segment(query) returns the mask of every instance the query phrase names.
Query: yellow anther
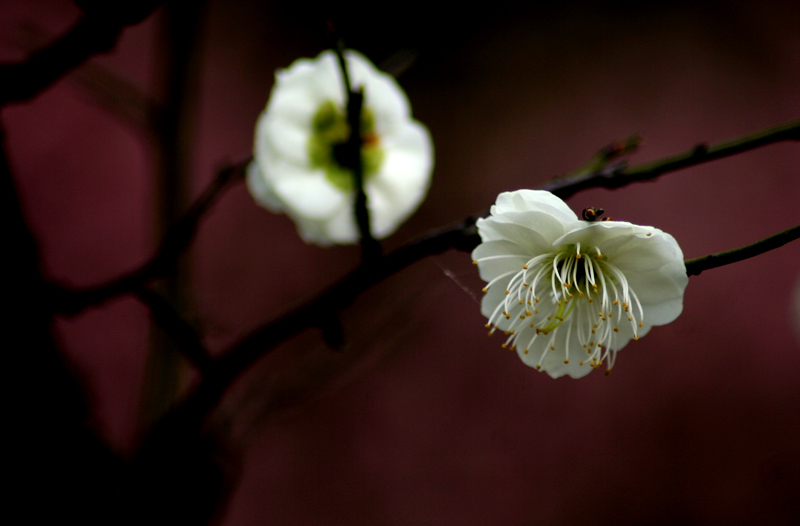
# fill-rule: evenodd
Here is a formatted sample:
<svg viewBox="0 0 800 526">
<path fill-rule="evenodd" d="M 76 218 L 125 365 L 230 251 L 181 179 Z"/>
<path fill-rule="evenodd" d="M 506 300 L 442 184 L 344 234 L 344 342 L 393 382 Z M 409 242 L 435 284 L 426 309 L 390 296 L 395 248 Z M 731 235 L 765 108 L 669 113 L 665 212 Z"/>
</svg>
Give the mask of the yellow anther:
<svg viewBox="0 0 800 526">
<path fill-rule="evenodd" d="M 565 364 L 569 364 L 569 359 L 565 359 L 564 362 Z"/>
<path fill-rule="evenodd" d="M 510 292 L 509 290 L 505 290 L 505 294 L 507 295 L 511 293 Z"/>
<path fill-rule="evenodd" d="M 528 265 L 526 263 L 524 266 L 523 264 L 523 269 L 527 270 L 528 269 Z"/>
<path fill-rule="evenodd" d="M 478 261 L 477 260 L 473 260 L 472 263 L 473 265 L 477 265 L 478 263 Z"/>
<path fill-rule="evenodd" d="M 525 353 L 523 354 L 528 354 L 529 352 L 528 348 L 527 350 L 526 348 L 523 352 Z"/>
<path fill-rule="evenodd" d="M 628 319 L 629 321 L 633 321 L 633 317 L 631 316 L 629 316 Z"/>
<path fill-rule="evenodd" d="M 551 345 L 550 350 L 555 350 L 555 348 L 556 347 L 552 346 Z"/>
<path fill-rule="evenodd" d="M 619 332 L 619 328 L 617 327 L 616 326 L 613 330 L 615 331 L 613 332 Z"/>
<path fill-rule="evenodd" d="M 643 327 L 643 322 L 639 322 L 638 325 L 639 327 Z"/>
<path fill-rule="evenodd" d="M 537 365 L 536 368 L 537 370 L 541 370 L 541 366 L 539 365 Z"/>
<path fill-rule="evenodd" d="M 483 293 L 486 293 L 488 291 L 487 287 L 483 287 L 482 290 Z"/>
<path fill-rule="evenodd" d="M 524 304 L 524 300 L 519 300 L 519 304 L 522 305 Z"/>
</svg>

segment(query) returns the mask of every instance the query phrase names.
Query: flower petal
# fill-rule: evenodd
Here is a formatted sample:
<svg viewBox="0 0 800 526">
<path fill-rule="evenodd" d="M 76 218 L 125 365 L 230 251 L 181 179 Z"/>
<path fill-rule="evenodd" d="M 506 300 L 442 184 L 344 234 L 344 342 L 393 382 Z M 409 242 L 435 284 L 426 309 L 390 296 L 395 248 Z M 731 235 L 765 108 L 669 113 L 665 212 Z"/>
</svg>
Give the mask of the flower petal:
<svg viewBox="0 0 800 526">
<path fill-rule="evenodd" d="M 285 210 L 283 203 L 275 194 L 274 189 L 265 176 L 260 166 L 256 161 L 252 161 L 247 167 L 246 178 L 246 182 L 248 189 L 255 199 L 263 206 L 274 212 L 281 212 Z"/>
<path fill-rule="evenodd" d="M 531 254 L 527 252 L 524 248 L 514 243 L 503 240 L 496 241 L 488 241 L 481 244 L 472 252 L 473 261 L 479 261 L 479 272 L 481 279 L 488 282 L 500 275 L 513 271 L 517 271 L 521 270 L 524 264 L 531 258 Z"/>
<path fill-rule="evenodd" d="M 478 220 L 476 224 L 482 239 L 486 241 L 495 240 L 507 240 L 526 248 L 534 254 L 552 250 L 551 239 L 559 237 L 563 234 L 563 224 L 542 212 L 528 212 L 493 216 Z"/>
<path fill-rule="evenodd" d="M 491 211 L 492 215 L 504 214 L 514 212 L 529 212 L 536 211 L 545 213 L 564 223 L 570 223 L 579 219 L 575 214 L 561 199 L 549 192 L 540 190 L 520 190 L 513 192 L 500 193 Z"/>
<path fill-rule="evenodd" d="M 400 131 L 382 141 L 385 157 L 380 170 L 366 182 L 365 190 L 368 195 L 368 203 L 370 208 L 373 234 L 380 239 L 393 233 L 402 222 L 415 211 L 428 191 L 433 164 L 432 142 L 426 129 L 417 123 L 408 122 Z"/>
<path fill-rule="evenodd" d="M 283 201 L 287 209 L 291 210 L 293 214 L 304 216 L 314 219 L 323 219 L 331 217 L 335 212 L 343 207 L 347 199 L 346 195 L 328 182 L 321 170 L 309 172 L 286 163 L 281 170 L 284 176 L 274 182 L 273 186 L 276 196 Z"/>
<path fill-rule="evenodd" d="M 343 113 L 346 97 L 338 59 L 332 51 L 324 51 L 316 59 L 298 59 L 287 69 L 279 71 L 267 105 L 256 126 L 253 169 L 248 176 L 248 188 L 259 203 L 274 211 L 284 211 L 295 221 L 303 239 L 322 245 L 358 242 L 358 235 L 352 203 L 353 197 L 344 184 L 335 186 L 328 179 L 332 173 L 348 173 L 342 167 L 325 165 L 338 162 L 331 153 L 340 138 L 337 134 L 324 140 L 322 155 L 311 158 L 310 143 L 318 150 L 316 142 L 312 142 L 315 114 L 331 102 Z M 365 183 L 373 235 L 379 239 L 388 236 L 418 207 L 428 190 L 433 163 L 433 150 L 430 137 L 424 126 L 410 119 L 409 103 L 406 96 L 392 77 L 380 71 L 358 52 L 345 51 L 346 64 L 353 88 L 364 87 L 364 109 L 371 114 L 381 165 L 368 174 Z"/>
</svg>

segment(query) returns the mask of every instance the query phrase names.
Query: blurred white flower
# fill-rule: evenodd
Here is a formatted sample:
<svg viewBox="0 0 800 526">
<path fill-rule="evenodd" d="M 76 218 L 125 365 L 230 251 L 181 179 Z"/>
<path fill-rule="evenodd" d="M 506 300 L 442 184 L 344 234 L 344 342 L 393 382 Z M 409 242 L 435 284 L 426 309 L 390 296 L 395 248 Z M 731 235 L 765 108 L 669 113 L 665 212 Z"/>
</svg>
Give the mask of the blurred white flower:
<svg viewBox="0 0 800 526">
<path fill-rule="evenodd" d="M 360 238 L 354 215 L 354 187 L 352 173 L 340 165 L 336 157 L 336 147 L 346 141 L 350 132 L 346 117 L 346 94 L 335 54 L 326 50 L 316 58 L 296 60 L 288 69 L 279 71 L 266 108 L 257 121 L 253 161 L 248 170 L 247 182 L 250 192 L 261 205 L 273 211 L 286 213 L 297 225 L 300 235 L 305 241 L 321 245 L 356 243 Z M 353 88 L 363 87 L 364 99 L 360 131 L 363 139 L 362 158 L 364 170 L 364 188 L 368 201 L 372 233 L 375 238 L 386 238 L 417 209 L 428 190 L 433 163 L 433 147 L 427 128 L 412 119 L 407 98 L 393 77 L 380 71 L 363 56 L 353 51 L 347 51 L 344 56 Z"/>
<path fill-rule="evenodd" d="M 651 327 L 672 322 L 682 312 L 684 291 L 688 281 L 681 249 L 673 237 L 655 228 L 617 221 L 581 221 L 561 199 L 546 191 L 521 190 L 500 194 L 488 218 L 476 222 L 483 242 L 471 253 L 483 280 L 487 282 L 481 310 L 487 318 L 491 334 L 499 330 L 509 335 L 503 345 L 516 349 L 523 362 L 556 378 L 565 375 L 579 379 L 605 362 L 609 372 L 613 366 L 616 353 L 630 341 L 645 335 Z"/>
</svg>

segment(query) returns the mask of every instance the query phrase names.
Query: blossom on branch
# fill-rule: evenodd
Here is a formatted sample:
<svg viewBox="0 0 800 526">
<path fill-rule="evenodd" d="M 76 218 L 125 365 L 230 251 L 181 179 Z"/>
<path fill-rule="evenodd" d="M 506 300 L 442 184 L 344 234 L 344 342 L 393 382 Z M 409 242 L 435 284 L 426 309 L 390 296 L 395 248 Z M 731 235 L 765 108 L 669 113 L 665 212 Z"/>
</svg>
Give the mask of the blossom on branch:
<svg viewBox="0 0 800 526">
<path fill-rule="evenodd" d="M 360 238 L 354 214 L 354 179 L 351 170 L 340 164 L 342 148 L 350 133 L 346 112 L 347 97 L 336 56 L 332 51 L 324 51 L 316 59 L 298 59 L 288 69 L 279 71 L 266 108 L 257 121 L 253 161 L 248 170 L 247 182 L 250 192 L 261 205 L 273 211 L 286 213 L 296 224 L 304 241 L 321 245 L 356 243 Z M 346 51 L 344 57 L 353 89 L 363 88 L 364 100 L 361 116 L 362 160 L 365 193 L 374 238 L 385 238 L 394 232 L 417 208 L 427 193 L 433 164 L 433 146 L 427 129 L 412 118 L 407 97 L 392 76 L 380 71 L 363 56 L 353 51 Z"/>
<path fill-rule="evenodd" d="M 652 326 L 670 323 L 682 312 L 684 289 L 688 282 L 682 251 L 674 238 L 658 229 L 619 221 L 583 221 L 559 198 L 546 191 L 521 190 L 500 194 L 488 217 L 476 222 L 482 242 L 471 254 L 486 285 L 481 311 L 488 319 L 489 335 L 499 331 L 508 335 L 503 346 L 515 349 L 524 363 L 555 378 L 565 375 L 580 379 L 605 361 L 608 373 L 613 366 L 616 353 L 630 341 L 645 335 Z"/>
</svg>

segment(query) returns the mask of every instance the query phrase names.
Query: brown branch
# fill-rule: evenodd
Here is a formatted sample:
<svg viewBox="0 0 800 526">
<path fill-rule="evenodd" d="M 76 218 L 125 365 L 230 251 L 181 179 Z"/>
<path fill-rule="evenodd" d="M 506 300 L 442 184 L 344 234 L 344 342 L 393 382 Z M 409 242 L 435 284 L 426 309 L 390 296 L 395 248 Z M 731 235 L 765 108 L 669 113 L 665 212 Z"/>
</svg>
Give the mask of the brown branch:
<svg viewBox="0 0 800 526">
<path fill-rule="evenodd" d="M 799 225 L 746 246 L 731 250 L 688 260 L 686 262 L 687 275 L 691 276 L 696 275 L 700 275 L 703 271 L 734 263 L 757 256 L 780 247 L 790 242 L 800 238 L 800 225 Z"/>
<path fill-rule="evenodd" d="M 364 169 L 361 151 L 363 144 L 361 133 L 361 117 L 363 108 L 364 94 L 362 87 L 353 89 L 345 58 L 343 45 L 340 39 L 333 48 L 337 57 L 347 101 L 346 105 L 347 121 L 350 132 L 347 140 L 341 147 L 343 164 L 352 171 L 355 197 L 354 202 L 354 216 L 358 227 L 362 252 L 362 259 L 364 263 L 373 261 L 380 256 L 382 249 L 380 244 L 372 235 L 369 210 L 367 206 L 368 198 L 364 189 Z"/>
<path fill-rule="evenodd" d="M 325 320 L 319 320 L 319 312 L 338 312 L 350 304 L 362 293 L 383 280 L 424 257 L 440 253 L 452 248 L 469 250 L 480 242 L 473 217 L 461 222 L 423 236 L 414 241 L 379 258 L 371 265 L 362 265 L 318 295 L 305 303 L 258 328 L 227 350 L 215 362 L 202 382 L 186 401 L 171 417 L 185 426 L 199 427 L 208 413 L 215 405 L 232 381 L 255 361 L 268 353 L 281 342 Z"/>
<path fill-rule="evenodd" d="M 211 183 L 194 203 L 186 214 L 169 229 L 154 256 L 146 263 L 137 269 L 103 284 L 84 289 L 76 290 L 58 285 L 52 285 L 53 310 L 69 316 L 77 314 L 88 306 L 101 303 L 111 298 L 138 290 L 150 280 L 165 276 L 172 272 L 178 258 L 192 241 L 200 221 L 205 214 L 225 191 L 244 178 L 245 170 L 252 158 L 229 166 L 220 171 Z"/>
<path fill-rule="evenodd" d="M 117 2 L 82 1 L 85 14 L 68 32 L 54 41 L 49 45 L 33 53 L 25 60 L 20 62 L 0 64 L 0 76 L 3 80 L 0 84 L 0 105 L 27 100 L 35 96 L 73 69 L 83 63 L 93 55 L 110 51 L 115 45 L 122 31 L 125 27 L 139 23 L 161 4 L 164 0 L 130 0 Z"/>
<path fill-rule="evenodd" d="M 181 316 L 165 296 L 149 288 L 141 288 L 134 293 L 149 308 L 153 320 L 160 326 L 173 338 L 182 354 L 203 373 L 207 372 L 212 363 L 209 352 L 203 345 L 193 324 Z"/>
<path fill-rule="evenodd" d="M 540 188 L 550 191 L 564 199 L 582 190 L 595 187 L 614 189 L 636 182 L 651 181 L 663 174 L 676 171 L 737 154 L 771 144 L 784 141 L 800 141 L 800 120 L 794 120 L 737 138 L 709 145 L 701 144 L 681 153 L 654 161 L 628 167 L 623 164 L 612 164 L 592 173 L 581 173 L 554 179 Z"/>
</svg>

